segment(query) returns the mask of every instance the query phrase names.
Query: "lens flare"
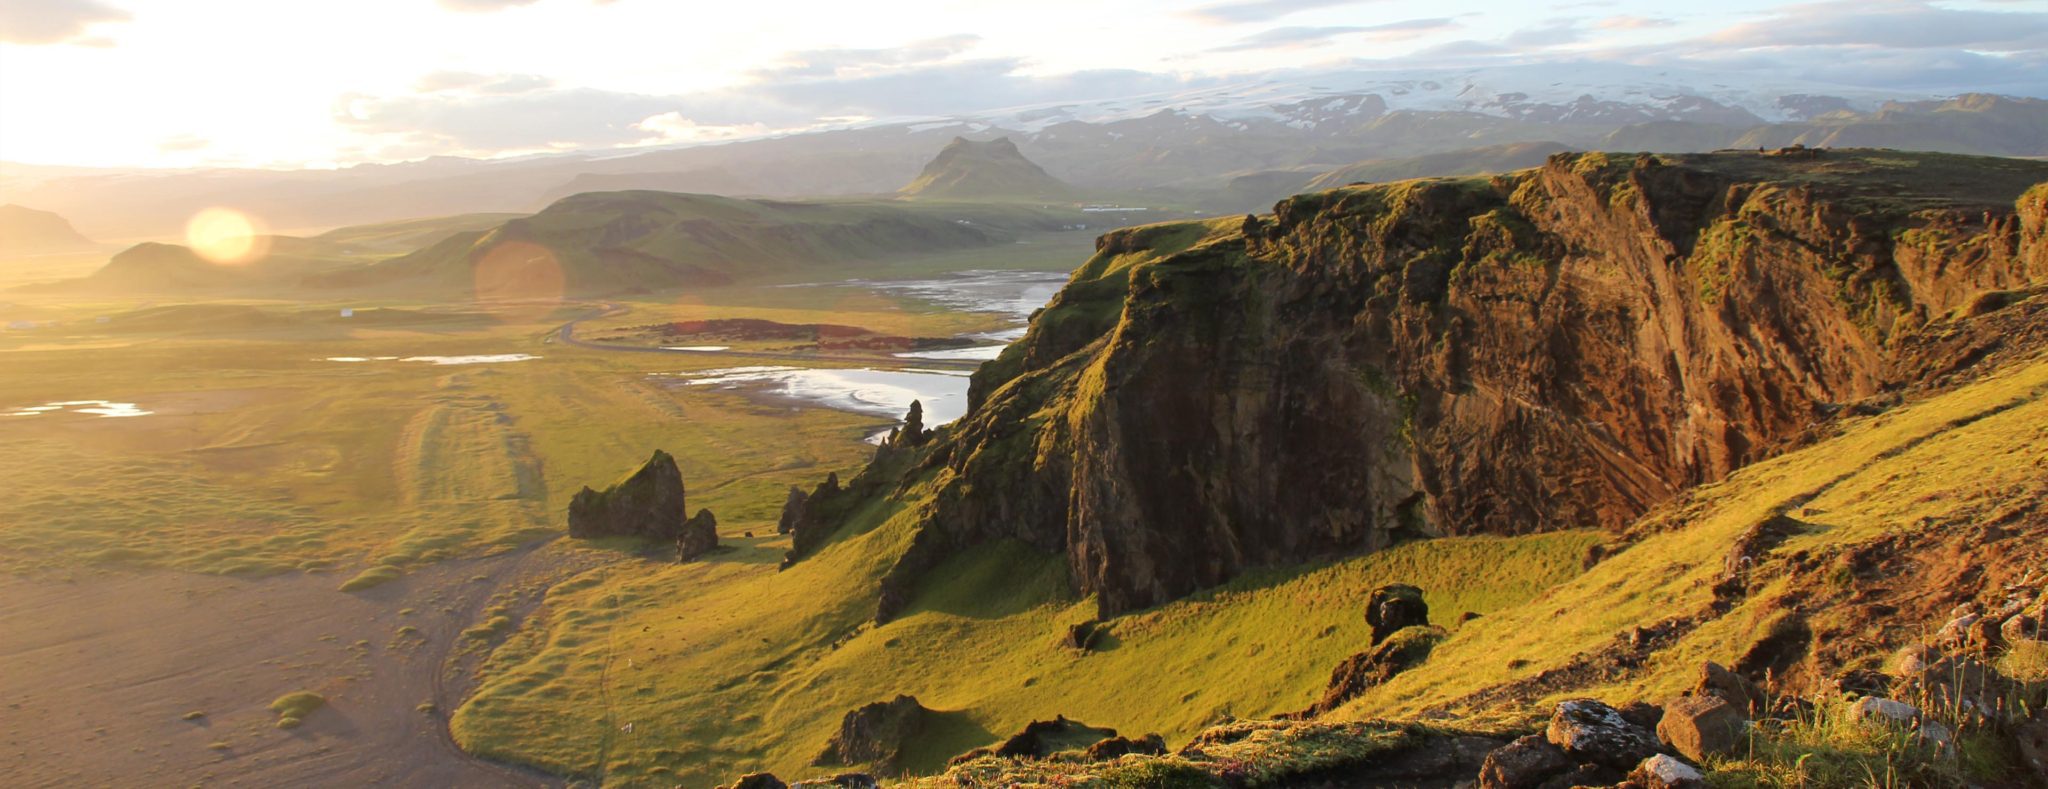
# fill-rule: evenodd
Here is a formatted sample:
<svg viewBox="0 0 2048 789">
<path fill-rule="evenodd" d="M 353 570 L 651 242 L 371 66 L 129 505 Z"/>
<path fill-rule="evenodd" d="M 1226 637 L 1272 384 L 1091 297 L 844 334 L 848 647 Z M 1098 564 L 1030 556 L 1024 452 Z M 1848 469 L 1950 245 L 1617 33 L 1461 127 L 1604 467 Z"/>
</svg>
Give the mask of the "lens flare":
<svg viewBox="0 0 2048 789">
<path fill-rule="evenodd" d="M 509 241 L 493 245 L 473 260 L 474 297 L 477 301 L 497 303 L 499 314 L 510 320 L 537 319 L 548 314 L 564 300 L 565 276 L 556 256 L 544 246 L 524 241 Z"/>
<path fill-rule="evenodd" d="M 270 239 L 259 222 L 248 214 L 231 208 L 215 207 L 202 210 L 193 216 L 186 226 L 186 242 L 195 254 L 208 261 L 220 265 L 237 266 L 255 262 L 266 255 L 270 246 Z"/>
</svg>

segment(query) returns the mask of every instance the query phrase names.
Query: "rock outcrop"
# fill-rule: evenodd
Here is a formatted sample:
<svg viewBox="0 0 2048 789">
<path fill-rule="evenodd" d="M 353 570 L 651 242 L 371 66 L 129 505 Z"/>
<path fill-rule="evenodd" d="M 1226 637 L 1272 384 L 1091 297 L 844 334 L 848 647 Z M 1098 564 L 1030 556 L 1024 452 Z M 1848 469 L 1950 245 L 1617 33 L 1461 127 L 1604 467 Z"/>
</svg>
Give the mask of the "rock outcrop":
<svg viewBox="0 0 2048 789">
<path fill-rule="evenodd" d="M 1009 538 L 1067 558 L 1075 591 L 1096 596 L 1103 614 L 1127 612 L 1226 581 L 1245 569 L 1377 550 L 1405 537 L 1623 526 L 1660 501 L 1801 441 L 1817 422 L 1875 394 L 1953 375 L 1981 353 L 1907 353 L 1976 320 L 1968 311 L 1984 294 L 2048 286 L 2048 186 L 2048 162 L 1835 149 L 1819 161 L 1735 153 L 1659 156 L 1560 154 L 1538 169 L 1489 178 L 1420 180 L 1294 196 L 1269 217 L 1151 226 L 1110 233 L 1020 340 L 974 375 L 970 411 L 920 454 L 940 482 L 918 504 L 921 528 L 882 586 L 877 617 L 887 620 L 908 604 L 922 575 L 968 546 Z M 898 495 L 901 468 L 871 486 L 876 495 Z"/>
<path fill-rule="evenodd" d="M 1408 627 L 1429 626 L 1428 609 L 1422 589 L 1408 584 L 1391 584 L 1375 589 L 1368 601 L 1366 618 L 1371 631 L 1371 642 L 1377 646 L 1389 636 Z"/>
<path fill-rule="evenodd" d="M 921 733 L 931 713 L 912 696 L 900 695 L 891 701 L 871 703 L 846 714 L 840 727 L 813 763 L 822 766 L 870 766 L 881 775 L 897 775 L 903 770 L 901 760 L 907 744 Z"/>
<path fill-rule="evenodd" d="M 700 509 L 698 513 L 685 522 L 677 538 L 678 556 L 679 561 L 690 561 L 710 553 L 719 547 L 716 518 L 709 509 Z"/>
<path fill-rule="evenodd" d="M 1424 662 L 1436 645 L 1449 636 L 1442 628 L 1422 624 L 1405 628 L 1382 639 L 1377 637 L 1372 649 L 1349 656 L 1334 669 L 1323 695 L 1314 705 L 1299 713 L 1300 717 L 1310 718 L 1328 713 L 1353 698 Z"/>
<path fill-rule="evenodd" d="M 1703 763 L 1711 756 L 1725 756 L 1736 752 L 1748 723 L 1744 714 L 1728 701 L 1718 696 L 1692 696 L 1677 700 L 1666 706 L 1656 730 L 1659 739 L 1675 751 L 1693 761 Z"/>
<path fill-rule="evenodd" d="M 568 529 L 571 537 L 582 538 L 629 536 L 672 542 L 678 539 L 688 518 L 683 479 L 674 458 L 664 451 L 656 450 L 648 461 L 636 472 L 601 492 L 585 487 L 573 497 L 568 509 Z"/>
<path fill-rule="evenodd" d="M 1659 741 L 1650 731 L 1626 720 L 1618 710 L 1592 699 L 1575 699 L 1558 704 L 1545 733 L 1546 739 L 1576 760 L 1628 771 L 1660 752 Z"/>
</svg>

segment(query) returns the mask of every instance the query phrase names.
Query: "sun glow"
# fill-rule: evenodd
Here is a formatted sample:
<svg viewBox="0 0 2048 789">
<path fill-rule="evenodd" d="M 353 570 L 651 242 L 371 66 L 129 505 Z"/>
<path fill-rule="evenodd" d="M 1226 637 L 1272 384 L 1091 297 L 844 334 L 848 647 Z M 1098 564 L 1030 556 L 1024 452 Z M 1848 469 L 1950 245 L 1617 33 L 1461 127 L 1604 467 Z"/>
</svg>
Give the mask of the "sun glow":
<svg viewBox="0 0 2048 789">
<path fill-rule="evenodd" d="M 257 220 L 246 213 L 231 208 L 215 207 L 199 211 L 186 225 L 186 242 L 196 255 L 218 265 L 240 266 L 262 259 L 269 249 L 270 241 Z"/>
</svg>

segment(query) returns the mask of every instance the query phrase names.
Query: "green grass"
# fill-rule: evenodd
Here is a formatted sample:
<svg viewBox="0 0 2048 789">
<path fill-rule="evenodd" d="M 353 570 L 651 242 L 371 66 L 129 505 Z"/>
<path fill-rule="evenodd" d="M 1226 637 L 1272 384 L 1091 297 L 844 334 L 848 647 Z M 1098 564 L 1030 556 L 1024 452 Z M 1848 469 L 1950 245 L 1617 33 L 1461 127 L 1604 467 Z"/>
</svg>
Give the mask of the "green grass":
<svg viewBox="0 0 2048 789">
<path fill-rule="evenodd" d="M 1092 617 L 1093 602 L 1066 596 L 1064 561 L 1011 543 L 973 550 L 936 571 L 909 611 L 886 626 L 872 626 L 874 583 L 909 534 L 901 512 L 871 512 L 837 541 L 789 570 L 725 565 L 603 569 L 554 589 L 536 622 L 520 630 L 491 658 L 478 693 L 452 720 L 457 741 L 476 753 L 634 786 L 660 766 L 690 784 L 717 781 L 754 768 L 801 775 L 846 710 L 905 692 L 942 713 L 941 723 L 910 750 L 910 768 L 936 772 L 948 757 L 1057 714 L 1134 735 L 1156 730 L 1179 742 L 1228 715 L 1265 716 L 1309 706 L 1339 660 L 1368 646 L 1363 606 L 1373 587 L 1396 581 L 1423 585 L 1439 622 L 1454 625 L 1462 612 L 1490 613 L 1527 599 L 1574 573 L 1594 536 L 1577 532 L 1520 538 L 1461 538 L 1404 545 L 1379 554 L 1331 564 L 1252 574 L 1226 587 L 1160 608 L 1114 619 L 1095 652 L 1078 653 L 1058 643 L 1065 626 Z M 1235 680 L 1247 660 L 1260 666 L 1261 682 Z"/>
<path fill-rule="evenodd" d="M 1535 676 L 1603 647 L 1628 628 L 1707 610 L 1730 543 L 1751 526 L 1792 508 L 1811 524 L 1773 551 L 1774 556 L 1818 553 L 1959 518 L 2006 495 L 2048 459 L 2048 360 L 2037 360 L 1912 406 L 1852 423 L 1838 438 L 1752 466 L 1646 518 L 1638 527 L 1647 536 L 1579 577 L 1517 605 L 1468 624 L 1435 649 L 1428 663 L 1372 690 L 1337 712 L 1336 719 L 1415 715 L 1434 706 L 1451 705 L 1486 688 Z M 1570 691 L 1568 695 L 1592 695 L 1613 702 L 1674 697 L 1690 684 L 1703 660 L 1732 664 L 1786 614 L 1775 598 L 1783 581 L 1751 595 L 1725 615 L 1713 617 L 1672 645 L 1653 654 L 1644 670 L 1612 681 Z M 1508 709 L 1468 709 L 1489 714 L 1534 715 L 1555 697 Z"/>
<path fill-rule="evenodd" d="M 325 697 L 316 693 L 302 690 L 289 693 L 279 697 L 269 705 L 269 709 L 283 719 L 302 719 L 327 704 Z"/>
<path fill-rule="evenodd" d="M 404 572 L 395 566 L 381 564 L 367 568 L 339 586 L 339 592 L 353 592 L 372 588 L 399 579 Z"/>
</svg>

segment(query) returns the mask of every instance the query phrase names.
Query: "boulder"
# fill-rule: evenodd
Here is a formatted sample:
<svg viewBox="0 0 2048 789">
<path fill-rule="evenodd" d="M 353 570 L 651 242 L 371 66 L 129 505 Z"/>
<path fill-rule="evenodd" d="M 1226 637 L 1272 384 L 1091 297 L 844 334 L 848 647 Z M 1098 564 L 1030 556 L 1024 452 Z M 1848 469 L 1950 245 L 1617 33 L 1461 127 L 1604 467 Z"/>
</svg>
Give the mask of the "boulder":
<svg viewBox="0 0 2048 789">
<path fill-rule="evenodd" d="M 667 452 L 657 450 L 640 469 L 602 492 L 585 487 L 572 498 L 568 510 L 568 528 L 570 536 L 577 538 L 629 536 L 668 541 L 676 541 L 687 518 L 684 484 L 677 463 Z"/>
<path fill-rule="evenodd" d="M 1574 759 L 1623 770 L 1631 769 L 1644 760 L 1659 753 L 1660 746 L 1654 734 L 1642 727 L 1629 722 L 1613 707 L 1592 699 L 1576 699 L 1563 702 L 1556 709 L 1546 731 L 1546 738 Z"/>
<path fill-rule="evenodd" d="M 1916 742 L 1942 755 L 1955 755 L 1955 738 L 1953 733 L 1946 725 L 1936 721 L 1927 721 L 1922 723 L 1916 732 Z"/>
<path fill-rule="evenodd" d="M 1654 730 L 1664 715 L 1664 708 L 1639 700 L 1618 707 L 1617 710 L 1626 721 L 1646 730 Z"/>
<path fill-rule="evenodd" d="M 790 785 L 789 789 L 878 789 L 879 781 L 873 776 L 863 773 L 843 773 L 830 778 L 799 781 Z"/>
<path fill-rule="evenodd" d="M 1564 751 L 1540 735 L 1527 735 L 1489 753 L 1485 759 L 1479 775 L 1479 788 L 1484 789 L 1535 789 L 1549 779 L 1573 767 L 1573 763 Z"/>
<path fill-rule="evenodd" d="M 1692 696 L 1716 696 L 1729 702 L 1737 711 L 1746 716 L 1760 715 L 1766 711 L 1767 704 L 1762 690 L 1746 678 L 1712 661 L 1703 663 L 1699 677 L 1692 690 Z"/>
<path fill-rule="evenodd" d="M 1087 749 L 1088 758 L 1095 761 L 1106 761 L 1132 754 L 1162 756 L 1168 752 L 1164 738 L 1156 732 L 1134 740 L 1120 736 L 1110 737 L 1096 742 Z"/>
<path fill-rule="evenodd" d="M 1423 625 L 1398 631 L 1364 652 L 1353 654 L 1334 669 L 1322 697 L 1313 705 L 1301 713 L 1300 717 L 1311 718 L 1327 713 L 1353 698 L 1401 673 L 1425 662 L 1436 645 L 1449 636 L 1441 627 Z"/>
<path fill-rule="evenodd" d="M 1919 719 L 1920 711 L 1911 705 L 1891 699 L 1876 697 L 1864 697 L 1856 702 L 1850 709 L 1849 717 L 1852 722 L 1868 725 L 1879 725 L 1897 727 L 1911 726 Z"/>
<path fill-rule="evenodd" d="M 792 545 L 785 558 L 785 567 L 809 555 L 826 542 L 841 524 L 841 517 L 851 498 L 841 486 L 837 473 L 830 471 L 826 480 L 818 485 L 806 497 L 789 523 Z"/>
<path fill-rule="evenodd" d="M 719 547 L 716 520 L 712 512 L 706 508 L 701 510 L 685 523 L 677 540 L 679 560 L 687 562 L 709 553 Z"/>
<path fill-rule="evenodd" d="M 821 766 L 871 765 L 880 773 L 892 775 L 901 773 L 901 758 L 906 745 L 921 732 L 931 713 L 912 696 L 900 695 L 891 701 L 870 703 L 846 714 L 838 732 L 833 735 L 814 763 Z"/>
<path fill-rule="evenodd" d="M 908 409 L 903 425 L 892 432 L 888 444 L 898 447 L 915 447 L 926 443 L 930 437 L 930 432 L 924 427 L 922 402 L 914 399 Z"/>
<path fill-rule="evenodd" d="M 787 785 L 771 773 L 753 773 L 744 775 L 732 784 L 719 787 L 719 789 L 787 789 Z"/>
<path fill-rule="evenodd" d="M 1117 738 L 1119 734 L 1113 729 L 1089 726 L 1057 715 L 1052 721 L 1031 721 L 1021 731 L 1002 742 L 992 751 L 995 756 L 1022 759 L 1041 759 L 1062 751 L 1083 750 L 1108 739 Z"/>
<path fill-rule="evenodd" d="M 778 521 L 777 534 L 788 534 L 793 530 L 803 511 L 804 504 L 809 495 L 800 487 L 792 484 L 789 490 Z"/>
<path fill-rule="evenodd" d="M 1657 735 L 1666 745 L 1694 762 L 1703 762 L 1709 757 L 1735 753 L 1743 738 L 1748 721 L 1745 715 L 1726 699 L 1716 696 L 1699 695 L 1679 699 L 1666 706 L 1663 716 L 1656 728 Z"/>
<path fill-rule="evenodd" d="M 1103 631 L 1101 624 L 1093 620 L 1085 622 L 1078 623 L 1068 627 L 1061 641 L 1062 645 L 1068 648 L 1083 651 L 1090 650 Z"/>
<path fill-rule="evenodd" d="M 1705 776 L 1697 769 L 1671 756 L 1659 754 L 1643 761 L 1628 776 L 1629 780 L 1647 789 L 1702 789 L 1706 788 Z"/>
<path fill-rule="evenodd" d="M 1374 590 L 1369 598 L 1366 617 L 1371 630 L 1371 643 L 1377 645 L 1393 634 L 1408 627 L 1428 625 L 1428 608 L 1421 588 L 1406 584 L 1390 584 Z"/>
</svg>

